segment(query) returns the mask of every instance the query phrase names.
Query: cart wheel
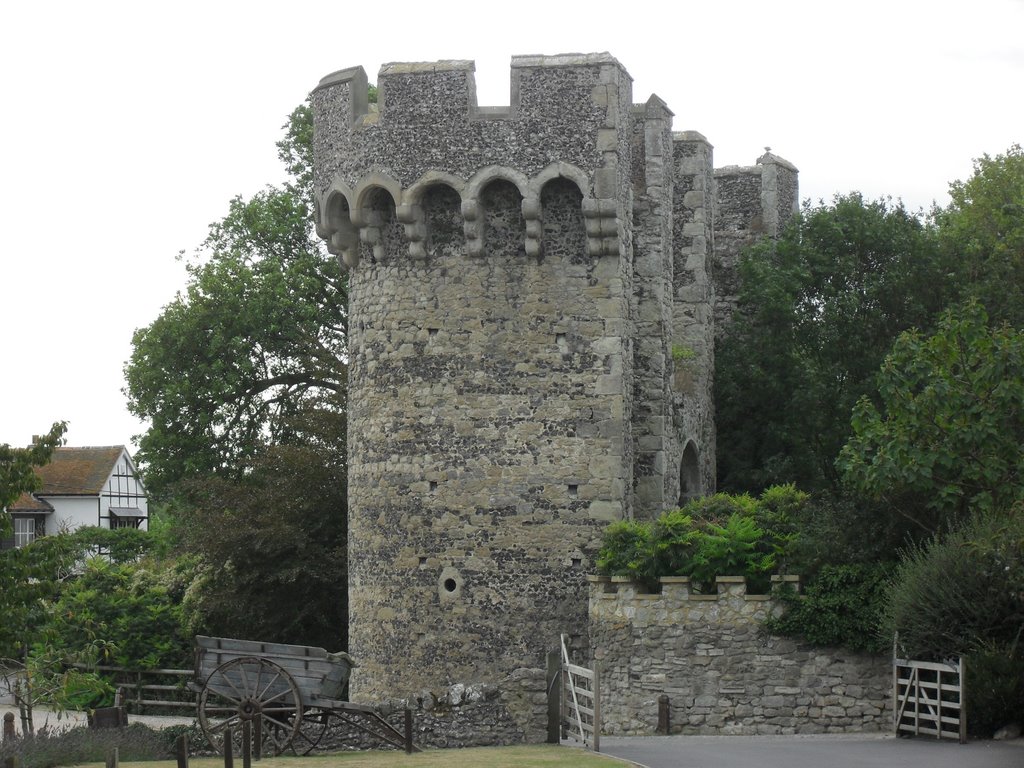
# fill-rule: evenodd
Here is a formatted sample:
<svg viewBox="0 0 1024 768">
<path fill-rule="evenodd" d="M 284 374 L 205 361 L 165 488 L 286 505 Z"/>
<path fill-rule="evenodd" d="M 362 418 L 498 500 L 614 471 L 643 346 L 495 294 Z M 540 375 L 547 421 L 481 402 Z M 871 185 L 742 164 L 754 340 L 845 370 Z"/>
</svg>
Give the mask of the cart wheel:
<svg viewBox="0 0 1024 768">
<path fill-rule="evenodd" d="M 318 709 L 307 709 L 302 715 L 300 727 L 291 744 L 291 750 L 295 755 L 302 756 L 307 755 L 317 747 L 328 727 L 330 716 L 330 711 Z"/>
<path fill-rule="evenodd" d="M 277 755 L 289 747 L 300 729 L 303 714 L 301 694 L 293 678 L 287 671 L 271 661 L 255 657 L 241 657 L 220 665 L 208 677 L 199 700 L 198 711 L 201 729 L 212 747 L 223 755 L 225 729 L 231 730 L 235 756 L 241 756 L 242 730 L 244 721 L 251 721 L 254 735 L 259 730 L 261 737 L 262 755 Z"/>
</svg>

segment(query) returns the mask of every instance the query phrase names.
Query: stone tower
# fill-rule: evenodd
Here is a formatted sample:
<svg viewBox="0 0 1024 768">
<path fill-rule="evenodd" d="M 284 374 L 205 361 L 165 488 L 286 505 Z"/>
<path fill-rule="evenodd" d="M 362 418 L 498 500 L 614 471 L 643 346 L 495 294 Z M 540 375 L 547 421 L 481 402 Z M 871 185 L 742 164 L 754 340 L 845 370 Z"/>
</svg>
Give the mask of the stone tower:
<svg viewBox="0 0 1024 768">
<path fill-rule="evenodd" d="M 367 105 L 367 77 L 359 66 L 326 76 L 313 93 L 318 231 L 349 268 L 349 551 L 350 651 L 360 664 L 352 678 L 352 699 L 405 698 L 459 684 L 500 686 L 512 679 L 534 678 L 562 631 L 586 647 L 587 579 L 606 523 L 626 517 L 653 515 L 714 487 L 713 367 L 717 270 L 727 277 L 740 243 L 775 228 L 796 205 L 796 169 L 768 154 L 757 167 L 715 175 L 710 144 L 697 132 L 672 134 L 672 113 L 658 97 L 634 105 L 631 77 L 609 54 L 513 57 L 511 105 L 502 109 L 477 106 L 472 61 L 385 65 L 378 74 L 378 108 Z M 544 734 L 536 695 L 501 699 L 527 741 Z M 729 239 L 731 256 L 718 267 L 715 237 Z M 730 212 L 721 234 L 715 222 L 718 210 Z"/>
</svg>

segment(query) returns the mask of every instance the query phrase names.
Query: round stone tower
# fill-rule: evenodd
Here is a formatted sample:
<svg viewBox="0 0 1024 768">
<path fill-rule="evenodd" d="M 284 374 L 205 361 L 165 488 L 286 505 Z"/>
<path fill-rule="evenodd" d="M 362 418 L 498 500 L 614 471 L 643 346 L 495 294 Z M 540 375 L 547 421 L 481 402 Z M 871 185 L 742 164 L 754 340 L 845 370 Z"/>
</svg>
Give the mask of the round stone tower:
<svg viewBox="0 0 1024 768">
<path fill-rule="evenodd" d="M 708 266 L 712 243 L 710 146 L 698 133 L 672 139 L 671 113 L 657 97 L 633 106 L 630 76 L 609 54 L 514 57 L 510 107 L 478 107 L 471 61 L 384 65 L 378 77 L 379 105 L 367 105 L 367 77 L 359 67 L 325 76 L 313 94 L 317 230 L 349 268 L 349 650 L 358 663 L 350 682 L 353 701 L 408 698 L 462 684 L 497 685 L 540 675 L 532 695 L 506 703 L 527 741 L 544 737 L 544 656 L 565 632 L 586 646 L 587 580 L 607 522 L 672 507 L 684 493 L 713 488 L 713 424 L 710 391 L 712 319 Z M 688 372 L 680 377 L 673 348 L 684 344 Z M 673 215 L 686 219 L 687 230 L 674 232 Z"/>
</svg>

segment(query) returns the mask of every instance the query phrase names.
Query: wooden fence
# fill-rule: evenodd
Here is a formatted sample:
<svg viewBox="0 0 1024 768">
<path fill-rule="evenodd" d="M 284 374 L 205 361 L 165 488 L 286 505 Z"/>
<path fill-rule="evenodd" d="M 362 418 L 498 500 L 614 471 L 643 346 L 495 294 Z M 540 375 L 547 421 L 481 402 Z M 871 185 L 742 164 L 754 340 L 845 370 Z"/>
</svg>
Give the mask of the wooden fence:
<svg viewBox="0 0 1024 768">
<path fill-rule="evenodd" d="M 565 734 L 576 739 L 596 752 L 600 752 L 600 682 L 599 669 L 596 661 L 592 670 L 571 663 L 567 648 L 565 635 L 561 635 L 562 662 L 561 675 L 561 720 Z"/>
<path fill-rule="evenodd" d="M 87 667 L 75 665 L 79 668 L 98 672 L 111 681 L 115 689 L 121 689 L 123 697 L 121 703 L 135 714 L 155 714 L 154 710 L 177 709 L 196 710 L 196 694 L 189 689 L 187 684 L 193 677 L 195 673 L 193 669 L 163 669 L 141 670 L 106 665 Z"/>
<path fill-rule="evenodd" d="M 894 658 L 893 665 L 894 691 L 894 732 L 898 735 L 905 734 L 933 736 L 938 739 L 947 738 L 958 738 L 961 744 L 967 741 L 965 693 L 965 672 L 964 661 L 961 657 L 956 663 L 940 663 L 917 661 Z"/>
</svg>

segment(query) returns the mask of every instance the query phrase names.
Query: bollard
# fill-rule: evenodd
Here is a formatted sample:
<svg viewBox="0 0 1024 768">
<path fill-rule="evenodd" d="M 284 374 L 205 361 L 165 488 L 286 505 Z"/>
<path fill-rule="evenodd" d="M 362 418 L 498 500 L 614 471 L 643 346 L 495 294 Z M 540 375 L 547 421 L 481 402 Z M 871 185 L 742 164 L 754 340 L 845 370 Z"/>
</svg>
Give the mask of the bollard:
<svg viewBox="0 0 1024 768">
<path fill-rule="evenodd" d="M 255 729 L 253 756 L 253 760 L 258 762 L 262 759 L 263 729 L 263 718 L 261 714 L 255 720 Z"/>
<path fill-rule="evenodd" d="M 188 761 L 188 739 L 187 734 L 182 734 L 177 737 L 175 744 L 175 752 L 177 763 L 177 768 L 189 768 Z"/>
<path fill-rule="evenodd" d="M 106 768 L 119 768 L 119 749 L 115 746 L 108 755 L 105 765 Z"/>
<path fill-rule="evenodd" d="M 657 733 L 667 735 L 670 733 L 670 700 L 668 695 L 663 694 L 658 697 L 658 720 Z"/>
<path fill-rule="evenodd" d="M 4 714 L 3 723 L 3 743 L 13 739 L 17 736 L 14 723 L 15 717 L 13 712 L 8 712 Z"/>
<path fill-rule="evenodd" d="M 413 727 L 412 710 L 407 707 L 404 712 L 404 720 L 405 750 L 407 754 L 413 754 Z"/>
<path fill-rule="evenodd" d="M 224 733 L 224 768 L 234 768 L 233 753 L 233 736 L 231 728 L 225 728 Z"/>
<path fill-rule="evenodd" d="M 252 720 L 244 720 L 242 727 L 242 758 L 243 768 L 252 768 Z"/>
</svg>

